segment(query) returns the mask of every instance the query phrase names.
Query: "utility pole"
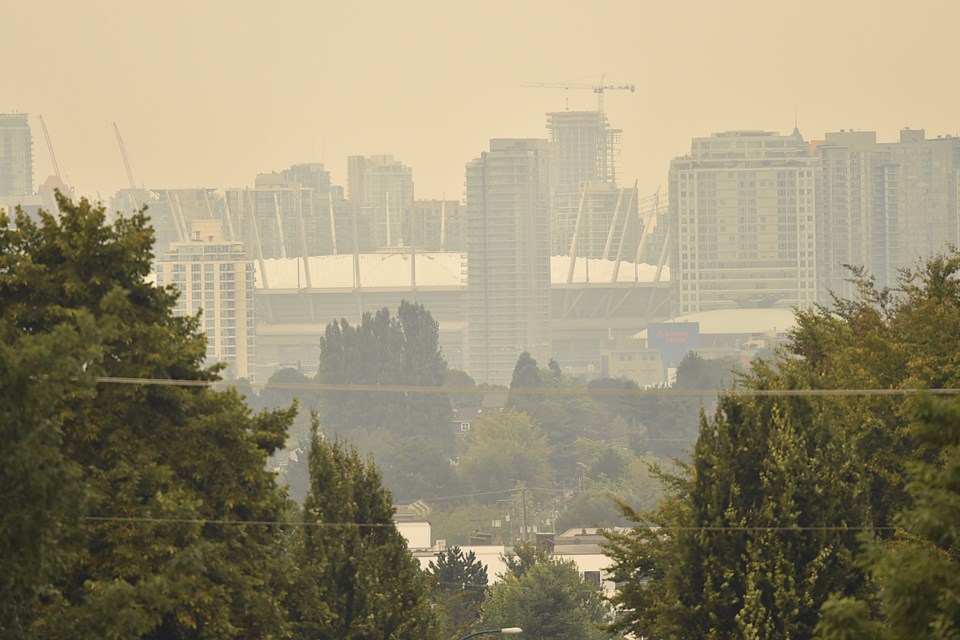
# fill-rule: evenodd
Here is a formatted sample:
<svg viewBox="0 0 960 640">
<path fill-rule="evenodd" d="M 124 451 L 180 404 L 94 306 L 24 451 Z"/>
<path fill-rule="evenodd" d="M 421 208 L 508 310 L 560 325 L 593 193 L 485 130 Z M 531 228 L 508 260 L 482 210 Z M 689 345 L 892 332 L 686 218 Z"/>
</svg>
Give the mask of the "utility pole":
<svg viewBox="0 0 960 640">
<path fill-rule="evenodd" d="M 526 486 L 521 487 L 522 499 L 522 534 L 521 538 L 524 543 L 527 543 L 528 539 L 527 511 L 526 502 Z"/>
</svg>

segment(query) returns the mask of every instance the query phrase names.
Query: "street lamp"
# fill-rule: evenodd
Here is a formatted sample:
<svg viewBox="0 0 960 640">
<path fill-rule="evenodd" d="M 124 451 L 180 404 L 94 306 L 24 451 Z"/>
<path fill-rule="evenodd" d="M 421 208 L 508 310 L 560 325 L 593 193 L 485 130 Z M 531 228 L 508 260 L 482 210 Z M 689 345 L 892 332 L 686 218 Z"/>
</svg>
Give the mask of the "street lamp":
<svg viewBox="0 0 960 640">
<path fill-rule="evenodd" d="M 522 633 L 521 627 L 508 627 L 506 628 L 489 630 L 485 630 L 474 632 L 462 637 L 460 640 L 466 640 L 473 637 L 488 634 L 501 634 L 510 635 Z"/>
</svg>

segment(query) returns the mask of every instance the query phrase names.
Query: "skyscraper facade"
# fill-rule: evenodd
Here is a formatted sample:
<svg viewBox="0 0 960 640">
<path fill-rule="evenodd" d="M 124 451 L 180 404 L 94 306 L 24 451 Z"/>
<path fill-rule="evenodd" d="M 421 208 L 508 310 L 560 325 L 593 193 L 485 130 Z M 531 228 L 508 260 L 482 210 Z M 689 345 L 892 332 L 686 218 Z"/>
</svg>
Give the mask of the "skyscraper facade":
<svg viewBox="0 0 960 640">
<path fill-rule="evenodd" d="M 678 313 L 742 307 L 804 307 L 816 301 L 816 220 L 817 186 L 820 163 L 796 129 L 789 137 L 763 131 L 731 131 L 693 140 L 690 155 L 672 160 L 669 178 L 670 204 L 671 276 Z"/>
<path fill-rule="evenodd" d="M 32 154 L 32 137 L 27 114 L 0 114 L 0 196 L 21 196 L 33 193 Z"/>
<path fill-rule="evenodd" d="M 917 130 L 903 129 L 898 143 L 889 143 L 882 145 L 889 149 L 892 161 L 897 165 L 899 186 L 897 199 L 899 248 L 896 263 L 902 267 L 914 266 L 918 261 L 944 250 L 947 243 L 960 244 L 960 199 L 957 192 L 960 187 L 960 136 L 940 136 L 928 139 L 923 129 Z"/>
<path fill-rule="evenodd" d="M 554 149 L 555 190 L 559 193 L 578 193 L 581 182 L 616 182 L 615 163 L 621 131 L 610 128 L 605 114 L 598 111 L 564 111 L 547 113 L 547 126 Z"/>
<path fill-rule="evenodd" d="M 181 292 L 174 311 L 178 315 L 195 315 L 202 310 L 201 327 L 207 338 L 207 358 L 210 363 L 223 362 L 227 364 L 226 377 L 253 380 L 255 372 L 255 308 L 253 298 L 255 282 L 255 269 L 253 261 L 246 258 L 242 242 L 224 240 L 221 221 L 216 220 L 194 221 L 191 227 L 191 239 L 187 242 L 173 242 L 169 251 L 159 256 L 156 269 L 157 284 L 162 286 L 172 284 Z"/>
<path fill-rule="evenodd" d="M 351 208 L 358 214 L 359 224 L 371 230 L 371 241 L 375 249 L 401 247 L 410 244 L 414 190 L 412 169 L 389 155 L 376 155 L 371 157 L 353 156 L 348 157 L 347 195 Z"/>
<path fill-rule="evenodd" d="M 466 166 L 467 317 L 468 331 L 466 369 L 479 382 L 508 384 L 518 356 L 526 350 L 542 364 L 550 357 L 550 187 L 551 157 L 549 142 L 536 139 L 493 139 L 489 150 Z"/>
<path fill-rule="evenodd" d="M 898 263 L 899 235 L 898 195 L 899 171 L 889 147 L 877 143 L 875 132 L 841 131 L 826 134 L 824 142 L 816 147 L 822 166 L 817 218 L 818 297 L 821 303 L 828 304 L 833 296 L 850 299 L 856 295 L 850 267 L 865 267 L 881 287 L 895 284 Z"/>
<path fill-rule="evenodd" d="M 945 249 L 948 243 L 960 244 L 960 179 L 960 138 L 950 136 L 927 139 L 923 130 L 903 129 L 898 142 L 878 143 L 875 132 L 845 131 L 828 133 L 816 151 L 822 162 L 822 180 L 818 205 L 818 278 L 821 301 L 829 302 L 831 294 L 844 298 L 856 297 L 857 293 L 849 280 L 850 270 L 845 265 L 864 268 L 879 287 L 896 287 L 899 269 L 911 267 Z"/>
</svg>

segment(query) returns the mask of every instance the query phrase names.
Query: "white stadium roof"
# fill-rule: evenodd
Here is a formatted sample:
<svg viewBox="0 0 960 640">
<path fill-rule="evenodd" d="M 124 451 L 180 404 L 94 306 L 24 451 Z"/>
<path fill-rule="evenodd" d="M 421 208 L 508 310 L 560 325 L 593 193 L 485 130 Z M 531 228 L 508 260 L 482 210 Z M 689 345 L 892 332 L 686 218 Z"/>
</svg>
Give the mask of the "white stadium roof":
<svg viewBox="0 0 960 640">
<path fill-rule="evenodd" d="M 417 253 L 405 252 L 401 253 L 371 253 L 359 254 L 360 285 L 364 288 L 411 288 L 414 280 L 414 264 L 416 287 L 462 287 L 466 285 L 466 255 L 458 252 L 431 252 Z M 255 260 L 258 287 L 273 289 L 350 289 L 354 287 L 354 254 L 312 256 L 306 259 L 310 277 L 309 286 L 304 262 L 302 258 L 265 259 L 262 264 Z M 579 258 L 576 262 L 572 282 L 582 284 L 588 280 L 597 284 L 610 282 L 616 262 L 609 260 Z M 616 280 L 621 283 L 654 281 L 657 266 L 622 261 Z M 554 285 L 566 283 L 569 266 L 569 256 L 552 256 L 551 261 L 551 280 Z M 664 266 L 660 281 L 669 281 L 669 267 Z"/>
</svg>

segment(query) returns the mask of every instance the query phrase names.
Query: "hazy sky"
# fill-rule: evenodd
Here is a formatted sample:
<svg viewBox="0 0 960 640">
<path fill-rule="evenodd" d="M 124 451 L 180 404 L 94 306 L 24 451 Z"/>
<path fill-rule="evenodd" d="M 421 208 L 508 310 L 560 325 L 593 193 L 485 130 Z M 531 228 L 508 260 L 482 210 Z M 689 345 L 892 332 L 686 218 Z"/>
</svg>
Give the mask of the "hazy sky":
<svg viewBox="0 0 960 640">
<path fill-rule="evenodd" d="M 498 0 L 310 1 L 2 1 L 0 20 L 4 52 L 0 61 L 0 112 L 42 113 L 50 131 L 61 169 L 82 194 L 106 197 L 127 183 L 111 122 L 119 124 L 138 180 L 146 187 L 252 186 L 256 172 L 279 170 L 297 162 L 324 161 L 337 184 L 345 184 L 347 155 L 391 154 L 413 167 L 417 197 L 463 197 L 464 164 L 486 149 L 490 137 L 545 137 L 545 111 L 596 108 L 592 91 L 520 88 L 523 82 L 597 82 L 603 72 L 609 84 L 635 83 L 637 92 L 611 91 L 605 97 L 610 124 L 623 130 L 621 183 L 639 178 L 642 193 L 665 188 L 669 160 L 688 151 L 691 137 L 732 129 L 792 130 L 796 107 L 801 131 L 809 139 L 843 128 L 878 131 L 880 140 L 895 140 L 901 127 L 926 128 L 928 135 L 960 133 L 960 37 L 960 0 L 893 2 L 851 0 L 549 1 Z M 52 172 L 38 123 L 34 120 L 35 183 Z"/>
</svg>

